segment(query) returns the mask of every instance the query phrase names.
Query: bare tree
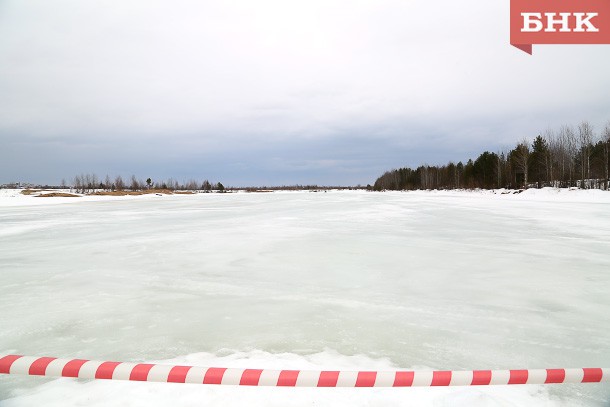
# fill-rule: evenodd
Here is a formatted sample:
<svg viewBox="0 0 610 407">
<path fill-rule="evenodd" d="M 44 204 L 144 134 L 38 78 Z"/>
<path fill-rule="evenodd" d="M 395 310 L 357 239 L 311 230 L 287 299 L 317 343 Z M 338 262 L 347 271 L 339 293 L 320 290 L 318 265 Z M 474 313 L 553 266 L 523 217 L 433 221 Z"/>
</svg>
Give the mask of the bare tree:
<svg viewBox="0 0 610 407">
<path fill-rule="evenodd" d="M 198 186 L 198 182 L 192 179 L 191 179 L 184 186 L 186 190 L 194 191 L 197 190 Z"/>
<path fill-rule="evenodd" d="M 167 189 L 172 190 L 178 190 L 179 188 L 179 186 L 178 181 L 172 178 L 170 178 L 166 181 L 165 185 Z"/>
<path fill-rule="evenodd" d="M 81 176 L 77 175 L 74 178 L 73 184 L 76 192 L 79 193 L 80 193 L 83 187 L 83 182 Z"/>
<path fill-rule="evenodd" d="M 602 136 L 604 163 L 604 174 L 605 178 L 604 185 L 607 192 L 608 189 L 608 184 L 610 176 L 608 173 L 608 161 L 610 161 L 610 120 L 604 128 L 604 133 L 603 131 Z"/>
<path fill-rule="evenodd" d="M 88 174 L 88 173 L 83 176 L 84 182 L 84 188 L 83 193 L 89 192 L 89 191 L 92 187 L 92 181 L 91 174 Z"/>
<path fill-rule="evenodd" d="M 562 126 L 559 131 L 556 147 L 557 150 L 559 169 L 561 172 L 561 181 L 565 182 L 566 178 L 567 156 L 566 150 L 567 150 L 566 144 L 567 138 L 565 131 L 565 126 Z"/>
<path fill-rule="evenodd" d="M 134 175 L 131 176 L 131 181 L 130 188 L 132 191 L 136 191 L 140 189 L 140 183 Z"/>
<path fill-rule="evenodd" d="M 97 175 L 93 173 L 92 175 L 91 173 L 91 188 L 92 192 L 95 192 L 95 190 L 98 186 L 99 188 L 99 183 Z"/>
<path fill-rule="evenodd" d="M 578 135 L 581 170 L 581 188 L 590 187 L 587 181 L 590 177 L 590 158 L 592 153 L 593 135 L 593 128 L 587 121 L 583 121 L 578 127 Z"/>
<path fill-rule="evenodd" d="M 502 174 L 502 162 L 504 161 L 504 157 L 505 157 L 504 151 L 499 151 L 496 153 L 497 157 L 496 169 L 497 181 L 497 189 L 501 188 L 502 182 L 501 184 Z"/>
<path fill-rule="evenodd" d="M 567 165 L 567 168 L 569 181 L 568 186 L 573 186 L 574 180 L 574 175 L 576 164 L 577 146 L 576 135 L 573 126 L 565 125 L 560 128 L 560 141 L 562 148 L 562 161 L 563 171 Z"/>
<path fill-rule="evenodd" d="M 121 176 L 119 175 L 117 176 L 116 176 L 114 184 L 115 184 L 115 188 L 117 191 L 121 191 L 125 189 L 125 184 Z"/>
</svg>

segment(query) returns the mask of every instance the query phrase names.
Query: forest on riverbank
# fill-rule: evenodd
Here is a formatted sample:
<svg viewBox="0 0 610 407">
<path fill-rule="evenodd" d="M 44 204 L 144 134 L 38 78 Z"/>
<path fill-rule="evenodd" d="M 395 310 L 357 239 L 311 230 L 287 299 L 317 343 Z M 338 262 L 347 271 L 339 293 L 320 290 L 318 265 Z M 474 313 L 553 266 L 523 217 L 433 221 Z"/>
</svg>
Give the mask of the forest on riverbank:
<svg viewBox="0 0 610 407">
<path fill-rule="evenodd" d="M 592 125 L 584 120 L 578 126 L 564 125 L 557 130 L 549 129 L 530 142 L 526 139 L 521 140 L 512 150 L 495 152 L 485 151 L 474 160 L 470 159 L 465 163 L 453 162 L 440 166 L 421 165 L 414 169 L 407 167 L 387 171 L 375 181 L 373 189 L 378 190 L 453 189 L 464 188 L 468 189 L 523 188 L 551 186 L 556 187 L 577 187 L 587 189 L 595 188 L 608 190 L 609 185 L 610 121 L 599 133 L 595 133 Z"/>
</svg>

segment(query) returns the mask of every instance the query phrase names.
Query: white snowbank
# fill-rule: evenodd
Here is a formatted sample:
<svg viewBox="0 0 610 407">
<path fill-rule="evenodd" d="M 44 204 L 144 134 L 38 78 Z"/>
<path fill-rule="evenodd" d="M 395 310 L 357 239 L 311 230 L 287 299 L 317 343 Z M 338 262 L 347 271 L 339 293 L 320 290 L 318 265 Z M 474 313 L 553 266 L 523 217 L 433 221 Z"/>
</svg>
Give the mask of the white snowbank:
<svg viewBox="0 0 610 407">
<path fill-rule="evenodd" d="M 387 191 L 380 194 L 405 194 L 419 196 L 459 197 L 476 199 L 480 197 L 490 198 L 494 197 L 505 200 L 537 201 L 588 202 L 610 203 L 610 192 L 596 189 L 587 190 L 575 188 L 554 188 L 547 187 L 540 189 L 514 190 L 499 189 L 491 190 L 428 190 L 406 191 Z M 10 206 L 60 204 L 83 202 L 141 200 L 158 199 L 170 197 L 187 199 L 196 197 L 213 196 L 209 194 L 181 194 L 177 195 L 153 194 L 117 196 L 87 195 L 73 193 L 69 189 L 59 190 L 48 190 L 30 195 L 22 194 L 23 189 L 0 189 L 0 206 Z M 239 190 L 238 195 L 248 195 L 252 196 L 274 194 L 309 194 L 309 191 L 274 191 L 263 193 L 249 193 Z M 57 192 L 72 193 L 79 197 L 51 197 L 47 198 L 37 197 L 39 193 Z M 360 190 L 331 190 L 327 193 L 336 194 L 354 194 L 373 193 Z M 317 191 L 316 196 L 325 194 Z M 223 194 L 227 196 L 232 194 Z"/>
<path fill-rule="evenodd" d="M 537 201 L 542 202 L 549 201 L 572 202 L 610 202 L 610 192 L 597 189 L 561 188 L 556 188 L 546 187 L 539 189 L 515 190 L 500 189 L 490 190 L 484 190 L 480 189 L 474 190 L 440 190 L 412 191 L 398 192 L 409 194 L 425 196 L 468 197 L 475 199 L 479 197 L 495 198 L 499 199 L 510 200 Z"/>
<path fill-rule="evenodd" d="M 48 190 L 37 192 L 31 195 L 26 195 L 22 194 L 23 189 L 0 189 L 0 206 L 50 205 L 84 202 L 95 202 L 114 201 L 137 200 L 160 199 L 171 195 L 160 194 L 162 195 L 153 194 L 116 196 L 92 195 L 85 195 L 72 192 L 68 189 Z M 51 193 L 54 192 L 69 193 L 77 196 L 74 197 L 40 197 L 37 195 Z M 193 195 L 173 195 L 187 198 Z"/>
</svg>

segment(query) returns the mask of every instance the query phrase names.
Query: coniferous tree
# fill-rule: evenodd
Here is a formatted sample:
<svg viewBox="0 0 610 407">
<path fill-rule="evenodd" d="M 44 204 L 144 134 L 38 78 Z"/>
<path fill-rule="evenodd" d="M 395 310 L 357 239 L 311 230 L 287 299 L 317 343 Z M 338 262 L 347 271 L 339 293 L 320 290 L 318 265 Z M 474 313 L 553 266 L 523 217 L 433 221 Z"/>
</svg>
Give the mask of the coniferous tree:
<svg viewBox="0 0 610 407">
<path fill-rule="evenodd" d="M 522 180 L 523 187 L 527 189 L 528 181 L 528 177 L 530 158 L 530 152 L 528 144 L 526 140 L 523 140 L 510 153 L 512 161 L 514 165 L 516 170 L 515 175 L 515 180 L 516 184 L 520 184 Z"/>
<path fill-rule="evenodd" d="M 531 178 L 536 181 L 538 188 L 541 188 L 546 179 L 546 174 L 548 167 L 548 154 L 549 149 L 546 140 L 540 135 L 538 135 L 532 144 L 531 161 L 530 159 L 531 164 L 530 168 Z"/>
</svg>

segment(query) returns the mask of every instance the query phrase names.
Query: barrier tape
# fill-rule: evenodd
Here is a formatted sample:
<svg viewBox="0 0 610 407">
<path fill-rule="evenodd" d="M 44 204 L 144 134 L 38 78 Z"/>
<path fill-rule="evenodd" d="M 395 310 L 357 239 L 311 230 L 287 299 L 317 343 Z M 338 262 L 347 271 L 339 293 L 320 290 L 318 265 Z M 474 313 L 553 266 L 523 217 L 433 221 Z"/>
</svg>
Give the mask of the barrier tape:
<svg viewBox="0 0 610 407">
<path fill-rule="evenodd" d="M 15 355 L 0 355 L 0 374 L 17 374 L 41 376 L 158 382 L 253 386 L 322 387 L 394 387 L 439 386 L 508 385 L 527 384 L 580 383 L 597 383 L 610 381 L 610 368 L 537 369 L 521 370 L 430 371 L 329 371 L 253 369 L 183 366 L 141 363 L 133 363 L 38 357 Z"/>
</svg>

